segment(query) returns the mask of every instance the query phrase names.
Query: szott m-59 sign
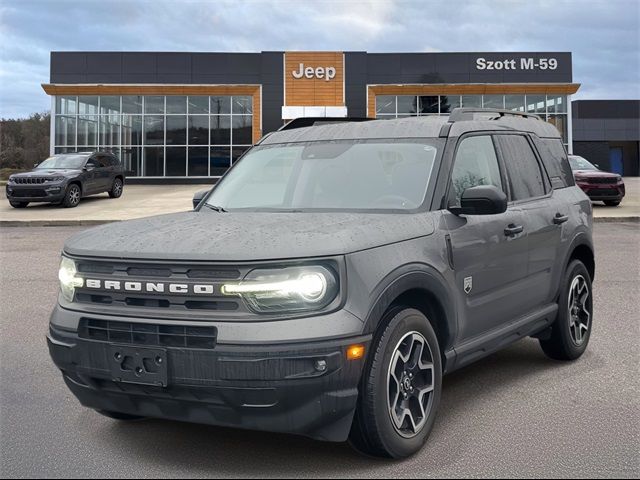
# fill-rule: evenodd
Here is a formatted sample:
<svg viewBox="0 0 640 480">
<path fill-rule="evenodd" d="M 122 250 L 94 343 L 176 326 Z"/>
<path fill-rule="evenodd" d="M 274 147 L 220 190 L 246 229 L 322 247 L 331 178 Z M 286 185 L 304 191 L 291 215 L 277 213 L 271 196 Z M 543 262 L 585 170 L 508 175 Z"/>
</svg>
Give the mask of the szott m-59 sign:
<svg viewBox="0 0 640 480">
<path fill-rule="evenodd" d="M 557 70 L 559 63 L 556 58 L 545 58 L 523 57 L 510 59 L 496 60 L 489 60 L 484 57 L 480 57 L 476 59 L 476 70 L 520 70 L 524 71 L 539 70 Z"/>
</svg>

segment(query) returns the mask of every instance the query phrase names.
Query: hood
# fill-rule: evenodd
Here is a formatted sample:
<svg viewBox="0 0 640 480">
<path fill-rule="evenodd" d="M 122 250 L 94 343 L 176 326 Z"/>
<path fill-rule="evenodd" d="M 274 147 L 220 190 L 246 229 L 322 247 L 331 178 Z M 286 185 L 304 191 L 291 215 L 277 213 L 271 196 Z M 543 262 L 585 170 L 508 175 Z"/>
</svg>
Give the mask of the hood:
<svg viewBox="0 0 640 480">
<path fill-rule="evenodd" d="M 434 232 L 433 218 L 431 214 L 294 213 L 219 213 L 207 211 L 177 213 L 103 225 L 72 236 L 66 243 L 64 249 L 69 255 L 100 257 L 158 260 L 231 261 L 249 261 L 315 257 L 345 254 L 374 247 L 428 235 Z"/>
<path fill-rule="evenodd" d="M 76 169 L 35 169 L 29 172 L 13 174 L 10 176 L 13 178 L 25 178 L 34 177 L 45 178 L 63 176 L 74 176 L 79 174 L 83 171 Z"/>
<path fill-rule="evenodd" d="M 612 178 L 616 179 L 620 177 L 620 175 L 613 173 L 597 170 L 574 170 L 573 172 L 575 177 L 594 178 Z"/>
</svg>

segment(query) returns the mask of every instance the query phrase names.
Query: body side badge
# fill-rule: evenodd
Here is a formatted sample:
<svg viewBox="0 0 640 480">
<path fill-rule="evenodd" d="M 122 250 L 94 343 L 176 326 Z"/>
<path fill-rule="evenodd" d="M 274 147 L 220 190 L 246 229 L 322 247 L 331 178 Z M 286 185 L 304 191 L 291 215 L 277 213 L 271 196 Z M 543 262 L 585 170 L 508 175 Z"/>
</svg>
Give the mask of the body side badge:
<svg viewBox="0 0 640 480">
<path fill-rule="evenodd" d="M 471 276 L 464 278 L 464 290 L 466 294 L 468 294 L 472 291 L 473 285 L 473 277 Z"/>
</svg>

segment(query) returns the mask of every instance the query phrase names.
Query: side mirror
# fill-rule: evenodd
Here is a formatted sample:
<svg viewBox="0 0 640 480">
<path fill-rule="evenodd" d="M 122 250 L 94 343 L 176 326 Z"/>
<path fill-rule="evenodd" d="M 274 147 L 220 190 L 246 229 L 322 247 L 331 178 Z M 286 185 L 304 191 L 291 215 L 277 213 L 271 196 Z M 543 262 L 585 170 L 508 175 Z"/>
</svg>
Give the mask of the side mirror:
<svg viewBox="0 0 640 480">
<path fill-rule="evenodd" d="M 86 164 L 83 170 L 89 172 L 95 169 L 95 165 L 93 164 Z"/>
<path fill-rule="evenodd" d="M 210 191 L 210 189 L 205 189 L 207 190 L 202 190 L 195 193 L 192 200 L 193 204 L 193 205 L 194 210 L 198 205 Z"/>
<path fill-rule="evenodd" d="M 449 211 L 455 215 L 488 215 L 504 213 L 507 208 L 507 196 L 502 190 L 492 185 L 484 185 L 468 188 L 463 192 L 459 207 L 450 207 Z"/>
</svg>

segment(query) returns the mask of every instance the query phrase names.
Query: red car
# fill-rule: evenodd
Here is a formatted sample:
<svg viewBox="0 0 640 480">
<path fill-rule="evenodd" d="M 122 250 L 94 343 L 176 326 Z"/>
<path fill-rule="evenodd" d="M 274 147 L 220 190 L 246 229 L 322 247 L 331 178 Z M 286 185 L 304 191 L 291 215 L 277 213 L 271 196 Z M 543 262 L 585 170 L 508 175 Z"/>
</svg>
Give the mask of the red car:
<svg viewBox="0 0 640 480">
<path fill-rule="evenodd" d="M 625 186 L 622 178 L 620 175 L 603 171 L 598 168 L 582 157 L 575 155 L 569 155 L 569 159 L 577 185 L 587 194 L 592 201 L 602 201 L 608 206 L 618 206 L 625 195 Z"/>
</svg>

